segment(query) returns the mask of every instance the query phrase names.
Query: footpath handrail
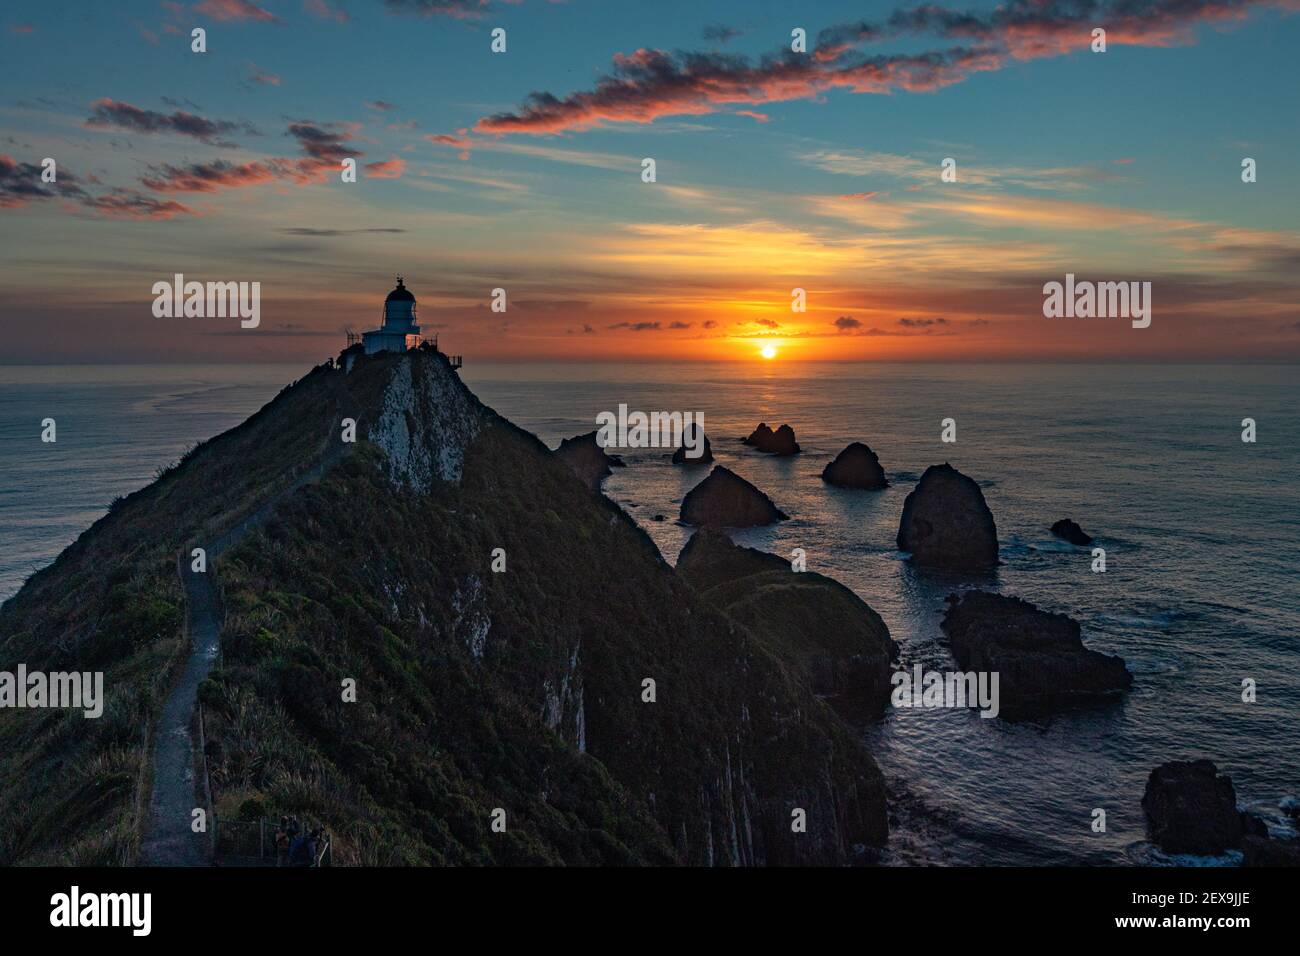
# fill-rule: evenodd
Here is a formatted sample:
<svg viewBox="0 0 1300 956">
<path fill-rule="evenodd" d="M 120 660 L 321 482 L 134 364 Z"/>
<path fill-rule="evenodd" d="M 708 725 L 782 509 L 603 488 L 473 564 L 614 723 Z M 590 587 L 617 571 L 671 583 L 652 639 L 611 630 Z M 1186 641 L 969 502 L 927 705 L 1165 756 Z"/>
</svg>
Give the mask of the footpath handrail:
<svg viewBox="0 0 1300 956">
<path fill-rule="evenodd" d="M 264 817 L 253 820 L 228 820 L 220 822 L 220 829 L 226 836 L 230 845 L 226 853 L 218 855 L 218 861 L 222 858 L 237 865 L 239 861 L 275 862 L 277 866 L 282 865 L 274 837 L 281 829 L 279 821 Z M 315 867 L 327 867 L 332 865 L 332 836 L 329 830 L 322 827 L 322 836 L 308 866 Z M 296 832 L 301 834 L 310 832 L 314 829 L 309 823 Z M 255 826 L 256 830 L 255 838 L 251 831 Z"/>
<path fill-rule="evenodd" d="M 210 825 L 209 829 L 212 848 L 212 858 L 216 858 L 219 835 L 217 819 L 213 802 L 207 753 L 204 709 L 201 701 L 196 701 L 199 752 L 201 761 L 203 789 L 205 808 Z"/>
</svg>

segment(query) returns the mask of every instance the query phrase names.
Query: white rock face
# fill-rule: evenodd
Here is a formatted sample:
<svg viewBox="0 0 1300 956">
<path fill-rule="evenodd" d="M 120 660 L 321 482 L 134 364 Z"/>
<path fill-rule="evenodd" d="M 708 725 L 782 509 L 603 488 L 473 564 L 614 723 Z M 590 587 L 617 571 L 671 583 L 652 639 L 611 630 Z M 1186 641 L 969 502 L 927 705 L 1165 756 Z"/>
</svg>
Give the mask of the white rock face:
<svg viewBox="0 0 1300 956">
<path fill-rule="evenodd" d="M 580 642 L 572 649 L 568 666 L 560 679 L 559 689 L 548 679 L 543 682 L 543 699 L 541 711 L 542 717 L 547 726 L 569 741 L 581 752 L 586 752 L 586 724 L 584 690 L 579 664 Z"/>
<path fill-rule="evenodd" d="M 477 661 L 481 661 L 484 655 L 488 635 L 491 629 L 492 621 L 486 610 L 486 601 L 482 582 L 478 575 L 471 575 L 463 587 L 458 584 L 452 598 L 452 607 L 456 617 L 453 627 L 454 632 L 465 644 L 472 658 Z"/>
<path fill-rule="evenodd" d="M 436 359 L 421 360 L 417 371 L 412 356 L 408 355 L 397 365 L 384 396 L 381 417 L 368 431 L 367 438 L 382 449 L 388 459 L 390 477 L 396 486 L 406 486 L 418 492 L 428 492 L 436 481 L 459 482 L 462 473 L 465 450 L 477 435 L 481 425 L 478 413 L 467 392 L 449 369 Z"/>
</svg>

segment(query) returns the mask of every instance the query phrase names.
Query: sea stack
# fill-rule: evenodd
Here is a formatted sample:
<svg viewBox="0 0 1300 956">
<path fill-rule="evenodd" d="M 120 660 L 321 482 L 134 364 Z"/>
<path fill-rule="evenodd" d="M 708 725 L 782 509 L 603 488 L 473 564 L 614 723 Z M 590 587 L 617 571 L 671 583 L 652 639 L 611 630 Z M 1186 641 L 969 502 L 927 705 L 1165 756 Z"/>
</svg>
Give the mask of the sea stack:
<svg viewBox="0 0 1300 956">
<path fill-rule="evenodd" d="M 970 591 L 951 596 L 941 626 L 949 640 L 954 658 L 963 670 L 999 673 L 1000 713 L 1008 719 L 1031 717 L 1106 698 L 1127 689 L 1133 681 L 1122 659 L 1090 650 L 1082 645 L 1080 623 L 1065 615 L 1046 612 L 1021 599 L 982 591 Z"/>
<path fill-rule="evenodd" d="M 1060 519 L 1051 526 L 1051 533 L 1055 536 L 1063 539 L 1077 546 L 1085 546 L 1091 544 L 1093 540 L 1078 524 L 1071 519 Z"/>
<path fill-rule="evenodd" d="M 711 450 L 711 444 L 707 436 L 698 424 L 692 423 L 689 432 L 683 435 L 683 446 L 677 449 L 672 456 L 672 464 L 698 465 L 712 463 L 714 459 Z M 687 455 L 688 447 L 697 443 L 702 440 L 703 444 L 703 450 L 699 457 L 691 457 Z"/>
<path fill-rule="evenodd" d="M 723 466 L 716 466 L 708 477 L 686 495 L 681 505 L 680 519 L 689 525 L 719 527 L 748 527 L 774 523 L 788 518 L 767 496 L 753 485 Z"/>
<path fill-rule="evenodd" d="M 742 442 L 766 453 L 781 456 L 797 455 L 801 450 L 792 427 L 787 424 L 782 424 L 774 433 L 764 421 Z"/>
<path fill-rule="evenodd" d="M 915 565 L 958 571 L 988 571 L 998 564 L 998 542 L 994 519 L 976 482 L 945 463 L 927 468 L 916 487 L 906 498 L 897 537 L 898 549 L 910 552 Z"/>
<path fill-rule="evenodd" d="M 820 477 L 829 484 L 844 488 L 870 490 L 875 490 L 887 487 L 888 483 L 877 455 L 866 445 L 860 442 L 853 442 L 837 455 L 835 459 L 825 467 Z"/>
<path fill-rule="evenodd" d="M 611 467 L 621 467 L 625 464 L 619 456 L 607 454 L 597 441 L 597 433 L 593 431 L 570 439 L 564 439 L 554 453 L 559 458 L 567 464 L 574 473 L 588 488 L 598 491 L 604 479 L 611 474 Z"/>
<path fill-rule="evenodd" d="M 1217 855 L 1229 850 L 1241 847 L 1247 826 L 1244 816 L 1238 809 L 1234 785 L 1227 775 L 1219 774 L 1214 763 L 1205 758 L 1193 761 L 1174 761 L 1163 764 L 1151 771 L 1141 803 L 1148 819 L 1150 836 L 1165 852 L 1174 854 Z"/>
</svg>

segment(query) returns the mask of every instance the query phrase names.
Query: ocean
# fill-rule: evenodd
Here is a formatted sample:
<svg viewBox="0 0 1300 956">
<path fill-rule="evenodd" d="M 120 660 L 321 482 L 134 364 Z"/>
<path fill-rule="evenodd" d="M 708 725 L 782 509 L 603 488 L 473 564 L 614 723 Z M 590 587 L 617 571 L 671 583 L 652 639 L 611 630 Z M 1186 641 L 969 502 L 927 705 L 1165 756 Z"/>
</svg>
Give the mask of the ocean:
<svg viewBox="0 0 1300 956">
<path fill-rule="evenodd" d="M 1165 760 L 1208 757 L 1233 778 L 1241 805 L 1263 815 L 1278 836 L 1295 832 L 1283 810 L 1300 796 L 1300 574 L 1300 515 L 1296 492 L 1300 445 L 1294 366 L 972 365 L 771 364 L 468 365 L 461 375 L 483 401 L 554 448 L 561 438 L 593 430 L 598 412 L 618 410 L 702 412 L 716 459 L 765 491 L 792 520 L 735 534 L 736 541 L 785 556 L 802 547 L 810 569 L 845 582 L 884 617 L 907 665 L 954 669 L 939 624 L 947 594 L 977 584 L 1077 618 L 1088 647 L 1123 656 L 1136 680 L 1122 702 L 1027 723 L 983 719 L 966 710 L 893 710 L 866 734 L 893 792 L 889 864 L 1021 865 L 1233 864 L 1239 857 L 1167 859 L 1147 842 L 1140 801 L 1147 774 Z M 194 444 L 242 421 L 306 368 L 265 366 L 0 367 L 0 600 L 8 597 L 106 511 L 112 499 L 141 487 Z M 1002 562 L 995 576 L 979 582 L 918 571 L 895 548 L 903 500 L 927 466 L 947 461 L 980 483 L 998 526 Z M 681 499 L 708 470 L 670 465 L 670 449 L 628 449 L 604 488 L 674 562 L 691 531 L 675 522 Z M 820 471 L 851 440 L 876 450 L 891 484 L 883 492 L 852 492 L 825 486 Z M 804 452 L 793 458 L 767 457 L 738 442 L 760 421 L 793 426 Z M 1052 537 L 1049 526 L 1072 517 L 1107 551 L 1107 572 L 1092 573 L 1090 552 Z M 1243 417 L 1257 421 L 1258 442 L 1241 441 Z M 57 443 L 40 442 L 44 418 L 56 419 Z M 939 441 L 944 418 L 956 419 L 957 442 Z M 1257 683 L 1257 701 L 1241 701 L 1245 678 Z M 1105 810 L 1105 832 L 1093 830 L 1096 809 Z"/>
</svg>

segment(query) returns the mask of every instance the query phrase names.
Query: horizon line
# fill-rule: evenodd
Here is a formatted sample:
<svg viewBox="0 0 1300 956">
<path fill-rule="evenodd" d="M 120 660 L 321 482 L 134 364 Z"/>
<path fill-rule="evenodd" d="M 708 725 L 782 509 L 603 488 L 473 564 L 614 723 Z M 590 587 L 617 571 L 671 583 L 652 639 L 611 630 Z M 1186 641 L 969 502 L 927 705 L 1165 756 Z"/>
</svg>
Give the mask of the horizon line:
<svg viewBox="0 0 1300 956">
<path fill-rule="evenodd" d="M 777 368 L 795 365 L 1025 365 L 1154 366 L 1274 366 L 1279 367 L 1300 365 L 1300 359 L 1175 359 L 1161 360 L 1144 357 L 1129 359 L 999 358 L 901 359 L 786 359 L 761 363 L 763 368 Z M 667 366 L 690 365 L 733 365 L 754 368 L 757 363 L 749 358 L 721 359 L 608 359 L 575 357 L 563 359 L 484 358 L 474 361 L 473 365 L 658 365 Z M 241 360 L 237 361 L 186 361 L 123 362 L 107 361 L 85 362 L 72 361 L 32 362 L 0 361 L 0 368 L 114 367 L 133 367 L 300 366 L 304 363 L 290 360 L 274 361 Z"/>
</svg>

